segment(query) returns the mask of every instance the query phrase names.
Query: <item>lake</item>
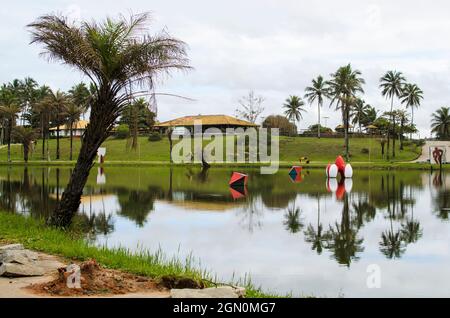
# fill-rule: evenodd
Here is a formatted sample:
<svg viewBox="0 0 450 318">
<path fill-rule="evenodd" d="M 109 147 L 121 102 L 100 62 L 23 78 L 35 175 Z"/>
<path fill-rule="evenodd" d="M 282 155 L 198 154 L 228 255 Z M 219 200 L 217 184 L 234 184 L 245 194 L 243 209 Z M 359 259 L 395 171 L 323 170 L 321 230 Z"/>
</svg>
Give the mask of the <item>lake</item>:
<svg viewBox="0 0 450 318">
<path fill-rule="evenodd" d="M 260 175 L 258 170 L 239 170 L 249 175 L 248 188 L 229 189 L 228 183 L 232 170 L 214 167 L 205 172 L 198 168 L 124 167 L 94 167 L 85 188 L 79 212 L 73 223 L 96 243 L 133 249 L 147 248 L 154 251 L 161 248 L 167 256 L 185 257 L 190 255 L 201 261 L 201 267 L 209 270 L 225 281 L 250 274 L 253 283 L 267 291 L 283 294 L 292 292 L 294 296 L 308 295 L 332 297 L 410 297 L 450 297 L 450 229 L 448 220 L 450 209 L 450 175 L 413 171 L 366 171 L 356 170 L 353 179 L 340 184 L 335 181 L 327 182 L 324 171 L 303 171 L 301 176 L 293 180 L 288 174 L 288 169 L 281 169 L 277 175 Z M 42 167 L 4 167 L 0 168 L 0 209 L 35 217 L 47 217 L 56 205 L 70 174 L 70 168 Z M 367 288 L 374 279 L 380 283 L 379 288 Z"/>
</svg>

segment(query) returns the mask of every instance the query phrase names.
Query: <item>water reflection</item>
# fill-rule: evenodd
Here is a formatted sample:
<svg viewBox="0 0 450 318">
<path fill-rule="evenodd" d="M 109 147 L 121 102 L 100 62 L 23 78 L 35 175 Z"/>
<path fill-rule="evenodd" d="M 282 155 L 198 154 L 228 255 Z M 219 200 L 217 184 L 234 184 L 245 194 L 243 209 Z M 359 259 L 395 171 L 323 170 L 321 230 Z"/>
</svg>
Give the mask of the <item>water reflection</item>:
<svg viewBox="0 0 450 318">
<path fill-rule="evenodd" d="M 274 176 L 261 176 L 258 170 L 245 171 L 249 177 L 248 187 L 237 189 L 227 187 L 231 171 L 226 169 L 170 168 L 112 168 L 95 170 L 90 177 L 84 190 L 79 211 L 72 225 L 95 241 L 104 242 L 104 238 L 133 248 L 135 243 L 152 244 L 171 243 L 175 245 L 188 244 L 196 232 L 182 235 L 183 231 L 194 227 L 207 232 L 209 228 L 215 228 L 204 243 L 207 247 L 215 241 L 204 258 L 211 257 L 211 248 L 226 250 L 246 249 L 245 256 L 254 250 L 266 253 L 265 258 L 272 259 L 271 255 L 282 248 L 272 246 L 284 242 L 290 246 L 290 254 L 282 256 L 287 259 L 298 253 L 305 259 L 318 257 L 325 262 L 331 262 L 337 266 L 350 269 L 370 255 L 377 255 L 387 261 L 403 259 L 416 246 L 431 243 L 425 234 L 448 221 L 450 209 L 450 189 L 446 189 L 450 181 L 445 173 L 430 174 L 414 172 L 391 173 L 386 171 L 360 172 L 353 179 L 342 182 L 326 181 L 321 171 L 305 172 L 302 177 L 302 182 L 292 182 L 285 170 Z M 56 206 L 71 172 L 69 168 L 14 168 L 0 167 L 0 209 L 46 219 Z M 251 247 L 244 244 L 228 245 L 232 236 L 240 237 L 242 241 L 252 242 Z M 192 252 L 201 254 L 202 246 L 192 242 Z M 140 239 L 137 243 L 130 234 L 132 228 Z M 216 237 L 216 232 L 233 233 Z M 308 252 L 301 250 L 303 245 Z"/>
</svg>

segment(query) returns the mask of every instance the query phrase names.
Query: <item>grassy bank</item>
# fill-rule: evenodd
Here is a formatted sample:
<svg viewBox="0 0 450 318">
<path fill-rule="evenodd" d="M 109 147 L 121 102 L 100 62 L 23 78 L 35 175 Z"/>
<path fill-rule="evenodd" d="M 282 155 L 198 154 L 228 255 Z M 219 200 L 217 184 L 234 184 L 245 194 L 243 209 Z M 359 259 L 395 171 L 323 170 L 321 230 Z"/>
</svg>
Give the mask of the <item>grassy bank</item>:
<svg viewBox="0 0 450 318">
<path fill-rule="evenodd" d="M 308 157 L 312 164 L 324 164 L 334 160 L 336 156 L 344 153 L 344 140 L 336 138 L 320 138 L 280 137 L 279 160 L 288 165 L 299 162 L 299 157 Z M 169 144 L 167 138 L 154 142 L 148 141 L 147 137 L 140 137 L 138 141 L 138 147 L 135 151 L 129 148 L 129 140 L 109 138 L 103 145 L 107 150 L 106 157 L 109 164 L 169 164 Z M 381 147 L 378 139 L 364 138 L 350 138 L 350 145 L 351 162 L 366 162 L 390 165 L 381 155 Z M 74 163 L 69 161 L 69 138 L 62 138 L 60 142 L 61 159 L 56 160 L 56 140 L 52 138 L 49 142 L 50 163 L 72 165 Z M 396 146 L 397 157 L 391 162 L 405 162 L 414 160 L 421 154 L 421 148 L 410 142 L 405 142 L 404 150 L 400 151 L 398 142 Z M 30 161 L 35 163 L 48 164 L 47 157 L 43 160 L 41 151 L 42 145 L 40 139 L 30 157 Z M 22 145 L 13 145 L 11 157 L 14 162 L 23 162 Z M 0 150 L 0 163 L 6 162 L 7 154 L 7 148 L 3 146 Z M 74 159 L 78 153 L 81 143 L 79 139 L 74 139 Z M 205 145 L 210 141 L 204 141 Z"/>
<path fill-rule="evenodd" d="M 188 258 L 183 261 L 175 258 L 169 259 L 160 250 L 154 253 L 144 250 L 134 253 L 126 249 L 110 249 L 103 247 L 97 247 L 91 244 L 76 233 L 47 227 L 42 222 L 32 218 L 28 218 L 18 215 L 4 212 L 0 212 L 0 243 L 22 243 L 27 248 L 64 257 L 69 259 L 82 261 L 95 258 L 99 263 L 108 268 L 121 270 L 135 274 L 151 277 L 157 279 L 166 275 L 174 275 L 180 277 L 187 277 L 199 281 L 203 281 L 211 287 L 212 281 L 216 281 L 215 277 L 208 272 L 198 268 L 192 258 Z M 275 295 L 263 293 L 260 289 L 253 286 L 250 280 L 238 282 L 247 287 L 247 297 L 274 297 Z"/>
</svg>

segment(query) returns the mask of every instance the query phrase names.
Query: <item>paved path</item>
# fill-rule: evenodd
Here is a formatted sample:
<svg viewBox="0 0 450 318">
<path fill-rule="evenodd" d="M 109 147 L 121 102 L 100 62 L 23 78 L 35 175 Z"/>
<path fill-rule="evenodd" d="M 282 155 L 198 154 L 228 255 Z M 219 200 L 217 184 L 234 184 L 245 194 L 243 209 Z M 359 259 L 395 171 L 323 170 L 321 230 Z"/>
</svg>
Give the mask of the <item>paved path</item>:
<svg viewBox="0 0 450 318">
<path fill-rule="evenodd" d="M 419 162 L 421 163 L 426 162 L 430 159 L 430 155 L 429 150 L 430 152 L 430 146 L 433 150 L 434 147 L 445 148 L 446 150 L 446 159 L 444 154 L 443 162 L 450 162 L 450 141 L 426 141 L 425 145 L 422 148 L 422 153 L 420 157 L 414 161 L 412 162 Z M 432 157 L 431 160 L 433 160 Z"/>
</svg>

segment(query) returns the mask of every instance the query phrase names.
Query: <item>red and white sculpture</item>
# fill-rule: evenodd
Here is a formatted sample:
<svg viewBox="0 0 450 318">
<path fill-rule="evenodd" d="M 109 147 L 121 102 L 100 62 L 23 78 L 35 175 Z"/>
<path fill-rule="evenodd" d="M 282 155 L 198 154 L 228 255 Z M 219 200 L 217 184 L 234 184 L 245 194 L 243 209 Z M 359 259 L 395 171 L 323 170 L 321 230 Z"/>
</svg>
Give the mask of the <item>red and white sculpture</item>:
<svg viewBox="0 0 450 318">
<path fill-rule="evenodd" d="M 346 164 L 342 156 L 338 156 L 334 164 L 328 164 L 326 171 L 327 178 L 337 178 L 337 175 L 340 174 L 342 178 L 352 178 L 353 174 L 353 169 L 351 165 L 350 164 Z"/>
</svg>

